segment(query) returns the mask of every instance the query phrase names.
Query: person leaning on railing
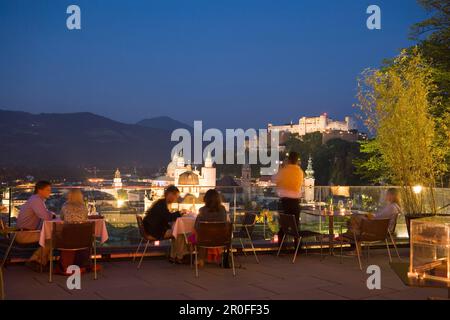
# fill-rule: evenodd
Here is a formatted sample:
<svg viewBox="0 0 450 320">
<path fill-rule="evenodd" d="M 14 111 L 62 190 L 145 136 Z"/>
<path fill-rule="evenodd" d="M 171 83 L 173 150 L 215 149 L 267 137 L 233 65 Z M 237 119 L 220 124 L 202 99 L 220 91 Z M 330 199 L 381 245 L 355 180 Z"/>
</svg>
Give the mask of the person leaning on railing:
<svg viewBox="0 0 450 320">
<path fill-rule="evenodd" d="M 42 228 L 43 221 L 52 220 L 55 216 L 55 214 L 46 208 L 45 201 L 51 196 L 51 183 L 47 181 L 40 181 L 36 183 L 34 193 L 21 208 L 17 220 L 17 227 L 19 231 L 16 236 L 16 242 L 22 244 L 30 244 L 39 242 L 40 234 L 39 230 Z M 26 265 L 36 271 L 41 269 L 41 266 L 45 266 L 48 262 L 49 248 L 45 247 L 39 247 L 28 261 Z M 21 231 L 37 231 L 35 232 L 19 232 Z"/>
<path fill-rule="evenodd" d="M 304 177 L 303 171 L 299 165 L 300 158 L 298 152 L 291 152 L 288 157 L 288 163 L 282 167 L 280 169 L 278 173 L 274 178 L 277 187 L 278 195 L 280 199 L 279 208 L 282 213 L 296 216 L 295 220 L 298 226 L 300 215 L 300 208 L 301 188 L 303 183 Z M 284 234 L 281 228 L 278 235 L 279 239 L 282 239 Z M 295 244 L 297 244 L 298 239 L 295 239 Z"/>
</svg>

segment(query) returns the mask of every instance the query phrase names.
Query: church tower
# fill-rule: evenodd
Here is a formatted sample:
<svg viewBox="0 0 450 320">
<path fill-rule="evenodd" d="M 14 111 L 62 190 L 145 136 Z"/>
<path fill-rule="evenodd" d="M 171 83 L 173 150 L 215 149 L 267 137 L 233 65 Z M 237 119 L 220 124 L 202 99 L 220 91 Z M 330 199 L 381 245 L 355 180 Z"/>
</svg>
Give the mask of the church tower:
<svg viewBox="0 0 450 320">
<path fill-rule="evenodd" d="M 312 158 L 310 155 L 308 162 L 308 166 L 305 172 L 304 187 L 304 193 L 305 201 L 308 203 L 314 202 L 314 190 L 315 182 Z"/>
<path fill-rule="evenodd" d="M 118 168 L 115 172 L 115 176 L 113 182 L 113 187 L 116 189 L 121 189 L 123 185 L 122 183 L 121 174 Z"/>
<path fill-rule="evenodd" d="M 182 151 L 181 150 L 176 158 L 176 167 L 174 171 L 174 182 L 177 187 L 179 183 L 179 176 L 188 170 L 187 169 L 185 166 L 185 161 L 184 156 Z"/>
<path fill-rule="evenodd" d="M 204 162 L 204 166 L 201 170 L 202 178 L 202 182 L 201 184 L 206 187 L 205 190 L 208 189 L 215 188 L 216 186 L 216 169 L 213 165 L 214 162 L 210 151 L 208 151 L 207 155 Z"/>
<path fill-rule="evenodd" d="M 246 163 L 242 165 L 241 178 L 241 187 L 243 188 L 244 196 L 244 200 L 248 202 L 251 198 L 251 168 L 250 164 Z"/>
</svg>

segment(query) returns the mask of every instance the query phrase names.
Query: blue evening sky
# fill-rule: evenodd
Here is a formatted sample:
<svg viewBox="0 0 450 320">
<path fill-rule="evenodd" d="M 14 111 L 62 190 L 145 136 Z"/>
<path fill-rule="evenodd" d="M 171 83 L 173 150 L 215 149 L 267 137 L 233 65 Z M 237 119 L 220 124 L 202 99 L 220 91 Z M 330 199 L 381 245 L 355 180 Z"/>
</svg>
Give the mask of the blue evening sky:
<svg viewBox="0 0 450 320">
<path fill-rule="evenodd" d="M 378 67 L 383 59 L 395 56 L 400 49 L 413 43 L 407 39 L 410 25 L 426 17 L 426 12 L 413 0 L 217 0 L 0 0 L 0 109 L 21 110 L 37 113 L 89 111 L 125 122 L 135 122 L 147 117 L 166 115 L 187 123 L 202 119 L 207 127 L 232 128 L 265 127 L 267 123 L 286 123 L 303 115 L 311 116 L 326 112 L 337 119 L 355 113 L 356 78 L 365 67 Z M 371 31 L 366 28 L 366 9 L 372 3 L 382 8 L 382 31 Z M 69 31 L 66 27 L 66 9 L 71 3 L 81 6 L 82 31 Z"/>
</svg>

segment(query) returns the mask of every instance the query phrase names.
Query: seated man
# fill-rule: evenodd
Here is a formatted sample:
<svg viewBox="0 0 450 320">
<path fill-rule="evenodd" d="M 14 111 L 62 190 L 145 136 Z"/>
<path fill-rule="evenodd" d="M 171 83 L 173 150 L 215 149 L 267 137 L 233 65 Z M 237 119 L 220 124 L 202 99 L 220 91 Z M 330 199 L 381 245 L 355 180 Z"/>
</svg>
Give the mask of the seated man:
<svg viewBox="0 0 450 320">
<path fill-rule="evenodd" d="M 42 227 L 42 222 L 48 220 L 52 220 L 55 216 L 53 212 L 46 209 L 45 200 L 49 198 L 51 193 L 51 184 L 47 181 L 40 181 L 36 183 L 34 193 L 21 208 L 17 220 L 17 228 L 22 231 L 37 231 L 35 232 L 18 232 L 16 238 L 17 243 L 24 244 L 30 244 L 39 242 L 40 235 L 39 231 Z M 44 266 L 47 264 L 49 251 L 48 248 L 39 247 L 34 253 L 26 264 L 36 270 L 40 265 Z"/>
<path fill-rule="evenodd" d="M 401 208 L 399 204 L 399 192 L 396 188 L 391 188 L 387 191 L 385 199 L 386 206 L 381 209 L 374 214 L 360 215 L 356 215 L 351 218 L 349 222 L 348 229 L 346 233 L 347 238 L 353 239 L 353 235 L 356 234 L 357 237 L 360 233 L 360 229 L 362 220 L 367 219 L 390 219 L 389 231 L 394 233 L 394 230 L 398 216 L 401 212 Z"/>
<path fill-rule="evenodd" d="M 177 187 L 172 185 L 167 187 L 164 193 L 164 198 L 155 201 L 151 208 L 147 211 L 143 220 L 144 227 L 147 234 L 154 238 L 156 240 L 170 239 L 172 236 L 171 226 L 168 224 L 174 221 L 182 215 L 179 211 L 171 213 L 169 210 L 169 205 L 176 202 L 179 196 L 179 191 Z"/>
</svg>

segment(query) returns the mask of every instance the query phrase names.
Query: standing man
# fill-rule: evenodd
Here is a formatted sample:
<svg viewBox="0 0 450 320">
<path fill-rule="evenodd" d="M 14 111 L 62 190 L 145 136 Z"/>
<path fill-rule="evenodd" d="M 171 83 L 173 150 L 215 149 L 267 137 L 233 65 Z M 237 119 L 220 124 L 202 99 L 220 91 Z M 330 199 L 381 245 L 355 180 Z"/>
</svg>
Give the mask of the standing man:
<svg viewBox="0 0 450 320">
<path fill-rule="evenodd" d="M 298 226 L 300 215 L 300 207 L 301 189 L 304 179 L 304 175 L 303 171 L 299 165 L 299 154 L 296 152 L 291 152 L 288 157 L 288 163 L 281 168 L 275 178 L 279 199 L 280 197 L 279 208 L 282 213 L 295 216 L 295 220 Z M 282 239 L 284 232 L 280 229 L 278 236 Z M 295 239 L 296 246 L 298 239 Z"/>
<path fill-rule="evenodd" d="M 51 196 L 51 183 L 47 181 L 38 181 L 35 186 L 34 193 L 21 208 L 17 220 L 17 228 L 20 230 L 17 234 L 16 241 L 21 244 L 30 244 L 39 242 L 40 235 L 40 231 L 43 221 L 52 220 L 55 216 L 55 214 L 46 208 L 45 201 Z M 27 263 L 27 265 L 36 270 L 42 266 L 47 265 L 49 252 L 48 248 L 39 247 L 34 253 Z M 19 232 L 21 231 L 33 231 L 35 232 Z"/>
</svg>

